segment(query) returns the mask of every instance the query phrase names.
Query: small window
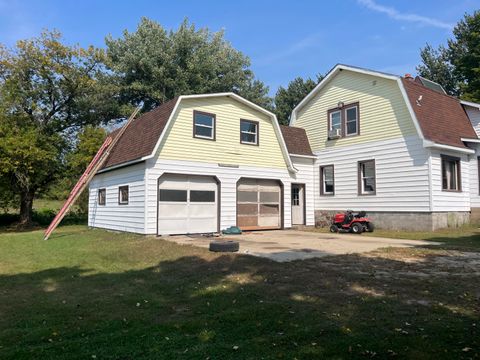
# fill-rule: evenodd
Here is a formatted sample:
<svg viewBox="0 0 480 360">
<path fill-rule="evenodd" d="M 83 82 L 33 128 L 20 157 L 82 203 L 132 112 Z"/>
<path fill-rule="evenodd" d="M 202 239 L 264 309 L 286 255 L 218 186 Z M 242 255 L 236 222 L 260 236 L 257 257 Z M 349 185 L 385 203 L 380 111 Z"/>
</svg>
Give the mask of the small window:
<svg viewBox="0 0 480 360">
<path fill-rule="evenodd" d="M 359 195 L 376 195 L 376 177 L 375 160 L 369 160 L 367 161 L 362 161 L 358 163 L 359 192 Z"/>
<path fill-rule="evenodd" d="M 190 193 L 190 202 L 215 202 L 215 191 L 207 191 L 195 190 L 191 190 Z"/>
<path fill-rule="evenodd" d="M 346 136 L 356 135 L 358 133 L 357 128 L 358 130 L 358 108 L 357 106 L 353 106 L 351 107 L 346 109 L 345 112 L 346 113 L 345 130 Z"/>
<path fill-rule="evenodd" d="M 98 190 L 98 205 L 106 205 L 106 189 L 104 188 Z"/>
<path fill-rule="evenodd" d="M 186 202 L 187 200 L 187 190 L 179 190 L 161 189 L 160 192 L 160 201 L 171 202 Z"/>
<path fill-rule="evenodd" d="M 334 165 L 328 165 L 326 166 L 321 166 L 320 169 L 321 186 L 320 190 L 320 194 L 323 195 L 334 195 Z"/>
<path fill-rule="evenodd" d="M 246 120 L 240 120 L 240 142 L 243 144 L 258 145 L 258 133 L 259 123 L 254 121 Z"/>
<path fill-rule="evenodd" d="M 329 138 L 331 139 L 338 138 L 338 136 L 343 137 L 353 136 L 359 134 L 359 103 L 357 103 L 346 105 L 332 109 L 328 111 L 328 122 Z M 335 133 L 337 135 L 330 135 Z"/>
<path fill-rule="evenodd" d="M 129 200 L 129 186 L 120 186 L 119 189 L 119 203 L 120 205 L 124 205 L 128 204 Z"/>
<path fill-rule="evenodd" d="M 291 201 L 293 206 L 299 206 L 300 204 L 300 188 L 298 187 L 292 187 L 291 194 Z"/>
<path fill-rule="evenodd" d="M 215 140 L 215 127 L 216 115 L 197 111 L 194 111 L 194 127 L 193 132 L 195 138 L 200 138 L 212 140 Z"/>
<path fill-rule="evenodd" d="M 459 158 L 443 155 L 441 156 L 442 164 L 442 190 L 447 191 L 461 191 L 461 181 L 460 160 Z"/>
</svg>

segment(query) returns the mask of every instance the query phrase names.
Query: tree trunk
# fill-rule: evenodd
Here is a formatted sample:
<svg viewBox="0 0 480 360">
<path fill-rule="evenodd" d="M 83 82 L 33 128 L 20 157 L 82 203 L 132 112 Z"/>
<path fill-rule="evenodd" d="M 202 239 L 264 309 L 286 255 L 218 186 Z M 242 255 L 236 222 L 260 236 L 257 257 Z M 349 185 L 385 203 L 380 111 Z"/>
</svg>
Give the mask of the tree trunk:
<svg viewBox="0 0 480 360">
<path fill-rule="evenodd" d="M 19 227 L 31 227 L 33 224 L 32 216 L 33 214 L 33 201 L 35 193 L 34 191 L 23 191 L 20 195 L 20 214 Z"/>
</svg>

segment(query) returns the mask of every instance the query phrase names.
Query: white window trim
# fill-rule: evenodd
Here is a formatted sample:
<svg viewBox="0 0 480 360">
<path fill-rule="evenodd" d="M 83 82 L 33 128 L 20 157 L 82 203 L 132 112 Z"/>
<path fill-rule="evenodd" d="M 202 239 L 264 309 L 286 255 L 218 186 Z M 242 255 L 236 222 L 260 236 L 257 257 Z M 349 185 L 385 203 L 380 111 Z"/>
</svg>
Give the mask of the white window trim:
<svg viewBox="0 0 480 360">
<path fill-rule="evenodd" d="M 335 190 L 332 191 L 328 191 L 326 190 L 325 171 L 326 168 L 330 168 L 332 169 L 333 183 L 333 188 L 335 189 L 335 182 L 334 169 L 334 165 L 326 165 L 321 167 L 322 180 L 321 178 L 322 186 L 322 195 L 333 195 L 335 194 Z"/>
<path fill-rule="evenodd" d="M 257 122 L 241 119 L 240 124 L 241 127 L 242 122 L 246 122 L 255 125 L 256 132 L 255 130 L 255 132 L 240 130 L 241 135 L 243 134 L 255 135 L 255 140 L 254 142 L 242 140 L 242 136 L 241 136 L 240 141 L 243 145 L 244 144 L 258 145 L 258 129 L 259 127 Z"/>
<path fill-rule="evenodd" d="M 360 188 L 360 194 L 363 195 L 375 195 L 376 193 L 376 186 L 377 188 L 376 179 L 376 162 L 373 160 L 367 160 L 363 161 L 360 161 L 360 183 L 361 181 Z M 374 176 L 365 176 L 364 170 L 364 166 L 361 166 L 368 162 L 373 162 L 374 168 L 373 167 L 374 172 Z M 365 188 L 365 180 L 368 179 L 374 179 L 374 190 L 372 191 L 367 191 Z"/>
<path fill-rule="evenodd" d="M 341 131 L 342 125 L 342 111 L 340 110 L 336 110 L 331 112 L 330 111 L 329 117 L 330 115 L 329 127 L 329 131 L 332 131 L 333 129 L 333 114 L 339 113 L 340 115 L 340 121 L 339 128 Z"/>
<path fill-rule="evenodd" d="M 352 105 L 354 106 L 349 106 L 345 108 L 345 130 L 344 128 L 345 133 L 345 137 L 353 136 L 358 135 L 359 122 L 358 119 L 358 106 L 356 105 Z M 354 108 L 356 109 L 356 117 L 354 121 L 355 121 L 356 125 L 356 129 L 355 133 L 348 133 L 348 124 L 349 122 L 353 122 L 353 120 L 350 121 L 348 120 L 347 111 Z"/>
</svg>

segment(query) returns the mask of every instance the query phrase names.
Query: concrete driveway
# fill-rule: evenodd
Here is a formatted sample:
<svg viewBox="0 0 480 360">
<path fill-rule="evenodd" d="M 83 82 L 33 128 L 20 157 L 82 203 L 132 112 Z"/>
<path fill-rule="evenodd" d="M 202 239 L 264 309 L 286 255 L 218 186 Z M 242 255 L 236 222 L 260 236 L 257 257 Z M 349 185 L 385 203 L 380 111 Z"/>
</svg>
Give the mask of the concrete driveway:
<svg viewBox="0 0 480 360">
<path fill-rule="evenodd" d="M 411 247 L 423 245 L 432 245 L 439 244 L 430 241 L 408 240 L 374 237 L 370 237 L 364 234 L 360 235 L 323 233 L 291 230 L 277 230 L 275 231 L 265 231 L 247 232 L 241 235 L 234 235 L 222 236 L 218 239 L 238 240 L 240 244 L 240 253 L 263 257 L 281 262 L 336 255 L 367 252 L 386 247 Z M 179 235 L 165 238 L 176 243 L 208 248 L 209 242 L 215 238 L 196 236 Z"/>
</svg>

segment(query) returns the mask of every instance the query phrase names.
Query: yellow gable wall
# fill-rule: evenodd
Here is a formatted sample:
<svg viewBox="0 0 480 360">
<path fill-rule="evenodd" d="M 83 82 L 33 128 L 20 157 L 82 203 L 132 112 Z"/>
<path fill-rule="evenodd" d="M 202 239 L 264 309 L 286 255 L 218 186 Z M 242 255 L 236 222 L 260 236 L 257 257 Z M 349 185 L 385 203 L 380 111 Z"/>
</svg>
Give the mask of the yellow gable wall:
<svg viewBox="0 0 480 360">
<path fill-rule="evenodd" d="M 164 138 L 164 143 L 160 145 L 160 152 L 159 157 L 163 159 L 195 161 L 214 163 L 235 164 L 263 167 L 286 168 L 286 163 L 279 143 L 276 136 L 270 117 L 239 102 L 229 97 L 216 97 L 212 98 L 183 99 L 177 110 L 173 125 Z M 212 141 L 193 137 L 193 110 L 216 114 L 216 140 Z M 259 121 L 259 146 L 240 144 L 240 119 Z"/>
<path fill-rule="evenodd" d="M 335 146 L 337 147 L 402 137 L 416 134 L 416 130 L 396 81 L 352 72 L 344 69 L 325 85 L 298 113 L 294 126 L 305 128 L 313 151 L 317 151 L 329 147 Z M 343 101 L 346 105 L 359 101 L 360 127 L 360 135 L 333 140 L 328 140 L 328 110 L 337 107 L 338 101 Z"/>
</svg>

